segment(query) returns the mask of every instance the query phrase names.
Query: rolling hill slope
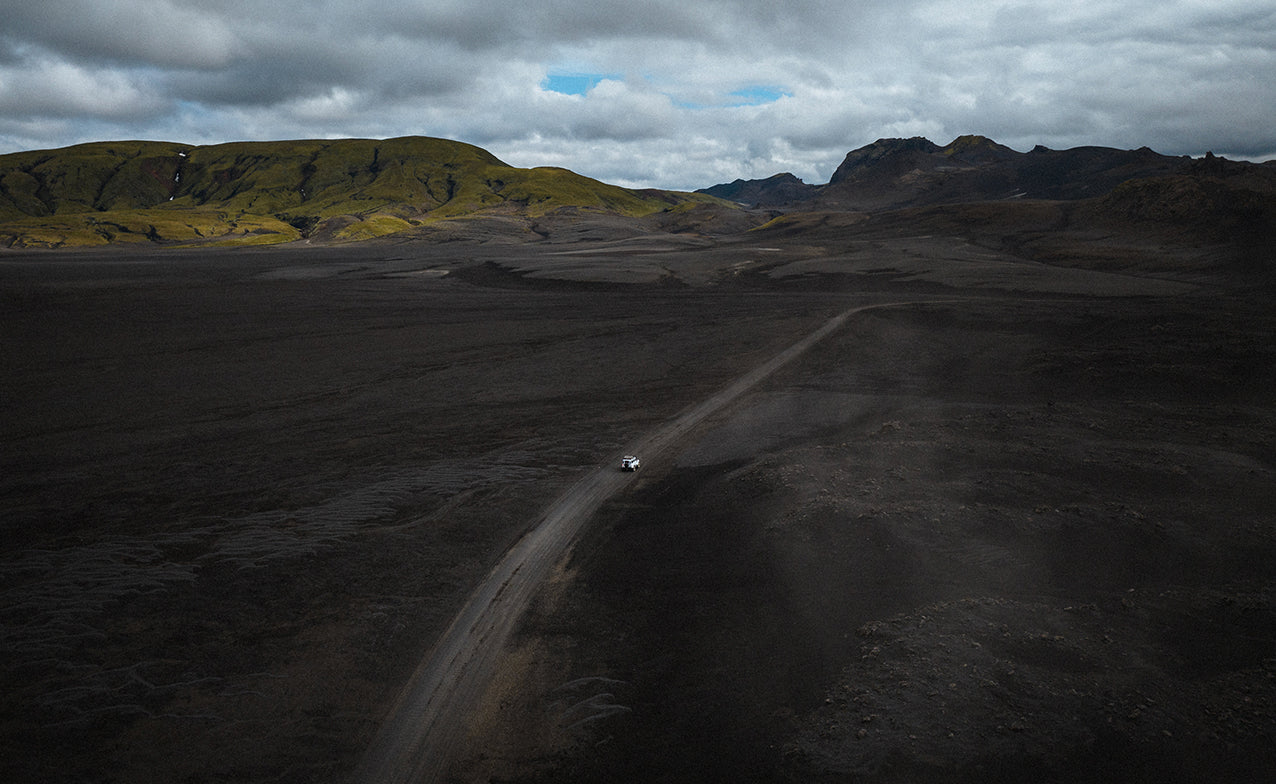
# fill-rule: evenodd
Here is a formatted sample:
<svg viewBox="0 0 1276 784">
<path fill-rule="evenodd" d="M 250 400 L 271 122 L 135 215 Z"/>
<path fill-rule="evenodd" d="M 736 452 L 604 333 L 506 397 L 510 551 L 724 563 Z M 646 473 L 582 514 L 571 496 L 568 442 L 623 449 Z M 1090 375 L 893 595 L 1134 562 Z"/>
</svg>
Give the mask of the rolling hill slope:
<svg viewBox="0 0 1276 784">
<path fill-rule="evenodd" d="M 366 239 L 396 233 L 438 221 L 493 213 L 535 218 L 565 207 L 631 217 L 648 215 L 686 202 L 707 201 L 703 197 L 654 191 L 639 192 L 602 183 L 558 167 L 523 169 L 509 166 L 483 149 L 459 142 L 422 137 L 381 140 L 245 142 L 206 146 L 140 141 L 90 143 L 57 150 L 25 152 L 0 156 L 0 245 L 15 247 L 59 247 L 134 242 L 269 244 L 311 237 L 333 241 Z"/>
</svg>

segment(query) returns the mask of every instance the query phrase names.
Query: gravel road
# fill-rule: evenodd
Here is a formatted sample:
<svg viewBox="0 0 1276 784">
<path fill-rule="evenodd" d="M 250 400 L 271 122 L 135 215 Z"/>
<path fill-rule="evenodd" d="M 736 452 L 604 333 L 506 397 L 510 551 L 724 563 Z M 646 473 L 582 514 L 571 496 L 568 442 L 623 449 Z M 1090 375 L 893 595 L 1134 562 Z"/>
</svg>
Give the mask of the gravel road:
<svg viewBox="0 0 1276 784">
<path fill-rule="evenodd" d="M 420 783 L 442 780 L 448 769 L 451 754 L 463 737 L 465 709 L 476 703 L 493 672 L 498 655 L 534 591 L 564 555 L 596 509 L 632 481 L 634 475 L 617 470 L 619 455 L 577 481 L 549 507 L 535 527 L 510 549 L 480 585 L 405 686 L 356 771 L 354 781 L 371 784 Z M 721 409 L 844 324 L 850 316 L 863 311 L 902 304 L 892 303 L 853 307 L 832 318 L 815 331 L 630 446 L 626 451 L 640 455 L 649 461 L 658 459 L 708 416 Z"/>
</svg>

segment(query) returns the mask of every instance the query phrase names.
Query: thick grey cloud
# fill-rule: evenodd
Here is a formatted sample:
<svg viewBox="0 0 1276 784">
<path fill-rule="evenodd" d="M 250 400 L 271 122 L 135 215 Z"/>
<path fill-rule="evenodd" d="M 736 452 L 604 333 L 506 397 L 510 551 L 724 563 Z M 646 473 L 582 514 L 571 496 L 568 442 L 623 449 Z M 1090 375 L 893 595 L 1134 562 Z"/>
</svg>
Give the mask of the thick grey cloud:
<svg viewBox="0 0 1276 784">
<path fill-rule="evenodd" d="M 884 136 L 926 135 L 941 144 L 962 133 L 981 133 L 1018 149 L 1092 144 L 1263 159 L 1276 156 L 1276 9 L 1269 0 L 1096 0 L 1078 4 L 1025 0 L 792 0 L 547 0 L 518 4 L 490 0 L 190 0 L 0 0 L 0 152 L 51 147 L 98 139 L 145 138 L 204 143 L 234 140 L 425 134 L 478 143 L 515 166 L 558 165 L 618 184 L 684 188 L 790 171 L 810 182 L 825 182 L 846 151 Z"/>
</svg>

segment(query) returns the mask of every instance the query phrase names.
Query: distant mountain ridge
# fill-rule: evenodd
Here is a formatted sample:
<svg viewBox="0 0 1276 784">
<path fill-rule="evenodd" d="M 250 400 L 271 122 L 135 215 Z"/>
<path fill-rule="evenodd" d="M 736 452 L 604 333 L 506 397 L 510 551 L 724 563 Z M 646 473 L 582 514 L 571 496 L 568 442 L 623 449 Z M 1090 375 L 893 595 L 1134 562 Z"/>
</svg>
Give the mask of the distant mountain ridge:
<svg viewBox="0 0 1276 784">
<path fill-rule="evenodd" d="M 804 183 L 793 174 L 785 172 L 760 180 L 748 180 L 738 179 L 730 183 L 717 185 L 696 191 L 752 207 L 775 207 L 807 201 L 820 191 L 820 187 Z"/>
<path fill-rule="evenodd" d="M 789 175 L 718 185 L 697 191 L 756 207 L 874 211 L 949 203 L 1019 199 L 1073 200 L 1103 196 L 1128 180 L 1190 174 L 1200 170 L 1199 160 L 1161 155 L 1145 147 L 1133 151 L 1099 147 L 1081 147 L 1058 151 L 1039 146 L 1024 154 L 982 136 L 961 136 L 942 147 L 923 137 L 881 139 L 848 153 L 826 185 L 807 185 Z"/>
<path fill-rule="evenodd" d="M 79 247 L 107 244 L 225 245 L 270 244 L 293 241 L 350 242 L 395 235 L 439 241 L 469 239 L 517 242 L 556 237 L 690 232 L 714 235 L 739 234 L 783 213 L 880 213 L 928 207 L 1032 201 L 1085 204 L 1102 216 L 1129 224 L 1168 223 L 1204 236 L 1247 236 L 1255 243 L 1276 232 L 1276 165 L 1161 155 L 1145 147 L 1133 151 L 1088 146 L 1058 151 L 1039 146 L 1022 154 L 982 136 L 962 136 L 942 147 L 924 138 L 882 139 L 848 153 L 826 185 L 808 185 L 789 173 L 713 186 L 694 193 L 626 189 L 555 167 L 515 168 L 473 144 L 425 137 L 233 143 L 205 146 L 143 141 L 102 142 L 57 149 L 0 155 L 0 247 Z"/>
<path fill-rule="evenodd" d="M 516 169 L 477 146 L 421 136 L 382 140 L 357 139 L 235 143 L 205 146 L 143 141 L 106 142 L 0 156 L 0 246 L 57 247 L 129 242 L 268 244 L 312 237 L 324 240 L 368 239 L 478 215 L 506 215 L 528 220 L 565 208 L 623 216 L 646 216 L 682 204 L 711 202 L 708 197 L 652 190 L 637 191 L 603 183 L 558 167 Z"/>
</svg>

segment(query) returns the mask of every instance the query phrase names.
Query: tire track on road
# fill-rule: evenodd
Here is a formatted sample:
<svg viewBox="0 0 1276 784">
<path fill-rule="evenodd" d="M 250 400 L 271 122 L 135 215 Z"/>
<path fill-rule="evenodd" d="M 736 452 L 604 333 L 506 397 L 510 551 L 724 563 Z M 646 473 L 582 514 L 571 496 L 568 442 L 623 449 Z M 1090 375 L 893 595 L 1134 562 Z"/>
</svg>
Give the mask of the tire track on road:
<svg viewBox="0 0 1276 784">
<path fill-rule="evenodd" d="M 364 756 L 352 779 L 359 784 L 428 784 L 442 780 L 465 733 L 464 712 L 477 704 L 494 670 L 505 643 L 537 587 L 563 557 L 598 507 L 632 481 L 634 475 L 619 471 L 613 460 L 587 473 L 550 505 L 534 527 L 509 549 L 476 590 L 407 683 Z M 818 329 L 740 377 L 716 393 L 632 444 L 625 452 L 653 459 L 671 448 L 708 417 L 716 413 L 843 325 L 853 315 L 870 310 L 931 302 L 913 301 L 855 306 L 831 318 Z"/>
</svg>

